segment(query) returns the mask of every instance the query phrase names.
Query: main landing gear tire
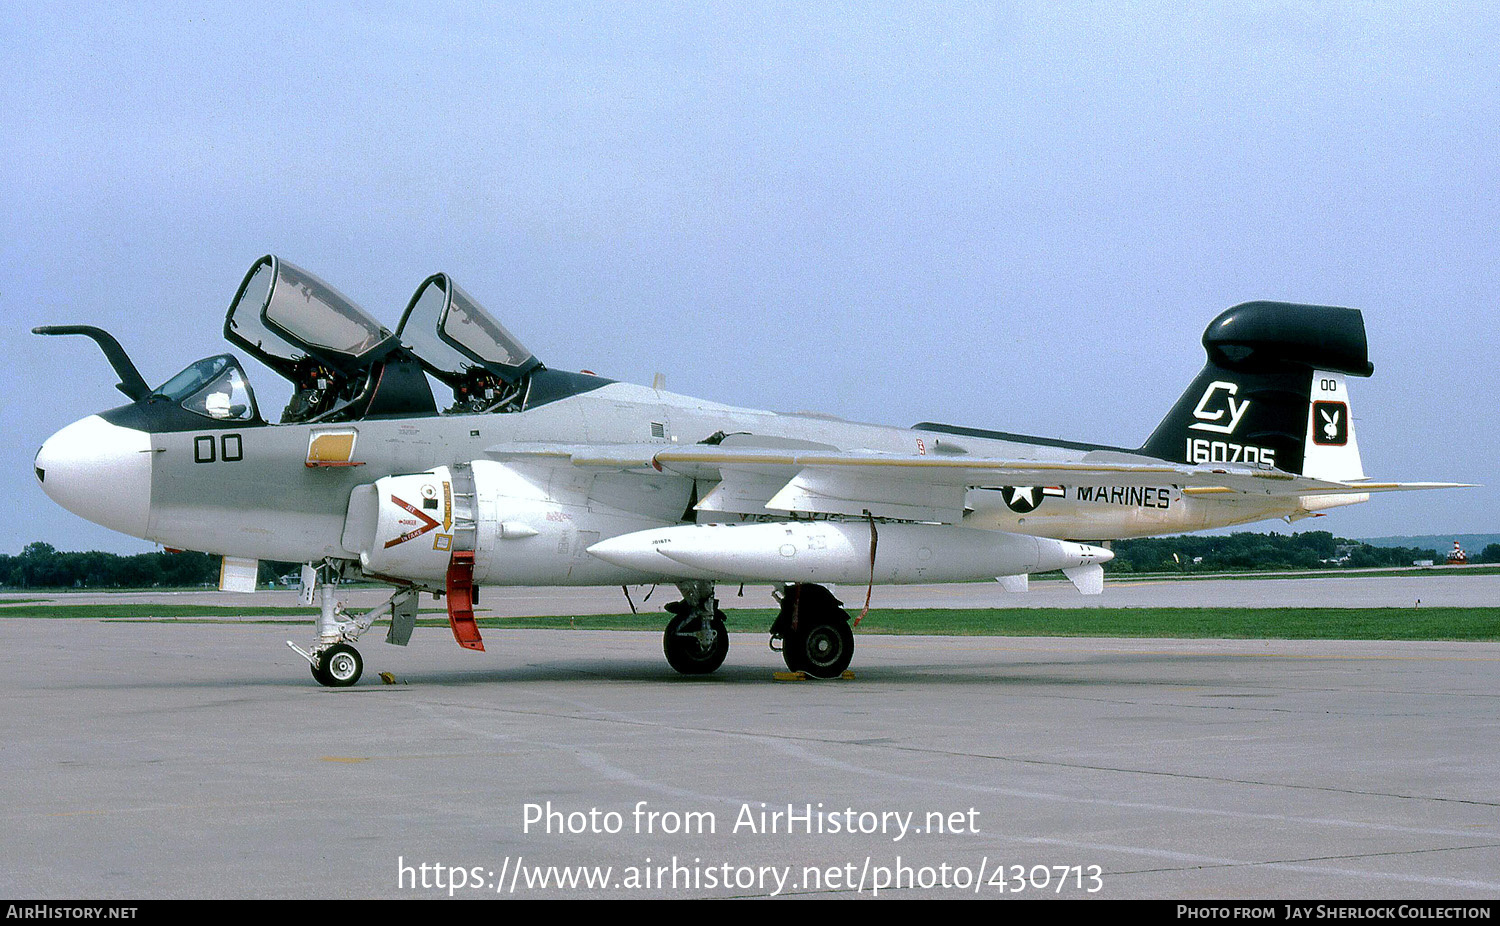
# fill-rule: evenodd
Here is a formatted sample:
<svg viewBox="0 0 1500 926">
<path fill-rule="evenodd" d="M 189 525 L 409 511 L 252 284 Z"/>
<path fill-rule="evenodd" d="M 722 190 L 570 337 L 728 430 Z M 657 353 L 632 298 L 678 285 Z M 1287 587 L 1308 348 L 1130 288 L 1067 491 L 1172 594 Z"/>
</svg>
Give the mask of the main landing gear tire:
<svg viewBox="0 0 1500 926">
<path fill-rule="evenodd" d="M 771 629 L 772 649 L 779 639 L 784 660 L 789 670 L 803 672 L 812 677 L 829 679 L 840 677 L 853 659 L 854 638 L 849 615 L 840 602 L 825 586 L 804 583 L 788 585 L 781 599 L 781 610 Z"/>
<path fill-rule="evenodd" d="M 361 657 L 355 648 L 346 644 L 337 644 L 324 650 L 317 655 L 316 663 L 312 667 L 312 675 L 321 684 L 328 687 L 348 687 L 356 684 L 362 674 L 363 666 Z"/>
<path fill-rule="evenodd" d="M 729 646 L 729 640 L 723 612 L 716 609 L 710 623 L 712 640 L 705 642 L 700 635 L 701 618 L 695 614 L 687 613 L 674 616 L 669 622 L 664 633 L 663 648 L 668 663 L 677 671 L 686 675 L 702 675 L 712 673 L 720 667 L 726 658 Z"/>
<path fill-rule="evenodd" d="M 804 624 L 783 639 L 783 658 L 789 669 L 804 672 L 816 678 L 831 679 L 840 677 L 850 664 L 854 649 L 854 636 L 848 621 L 835 619 L 830 621 Z"/>
</svg>

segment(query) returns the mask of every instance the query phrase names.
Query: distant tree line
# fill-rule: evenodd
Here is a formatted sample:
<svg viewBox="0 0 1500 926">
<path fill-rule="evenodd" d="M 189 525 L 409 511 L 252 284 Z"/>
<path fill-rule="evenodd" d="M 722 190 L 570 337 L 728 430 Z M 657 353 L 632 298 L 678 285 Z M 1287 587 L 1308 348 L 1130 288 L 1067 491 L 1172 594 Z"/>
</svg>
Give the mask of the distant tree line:
<svg viewBox="0 0 1500 926">
<path fill-rule="evenodd" d="M 15 588 L 131 588 L 217 586 L 220 572 L 220 556 L 190 552 L 158 552 L 124 555 L 96 551 L 82 552 L 59 551 L 45 542 L 32 542 L 18 555 L 0 554 L 0 586 Z M 286 572 L 296 570 L 296 564 L 261 561 L 258 580 L 267 584 Z"/>
<path fill-rule="evenodd" d="M 1115 541 L 1112 546 L 1117 558 L 1105 567 L 1112 573 L 1307 570 L 1327 568 L 1369 568 L 1411 566 L 1415 561 L 1430 560 L 1440 565 L 1446 561 L 1446 552 L 1412 547 L 1381 547 L 1337 537 L 1326 531 L 1312 531 L 1288 535 L 1241 532 L 1223 536 L 1188 535 Z M 1476 556 L 1471 554 L 1470 563 L 1500 563 L 1500 544 L 1490 544 Z"/>
<path fill-rule="evenodd" d="M 1327 532 L 1307 532 L 1289 535 L 1244 532 L 1223 536 L 1189 535 L 1116 541 L 1111 545 L 1117 557 L 1105 568 L 1112 573 L 1259 571 L 1407 566 L 1420 559 L 1443 563 L 1445 555 L 1431 549 L 1380 547 L 1335 537 Z M 0 554 L 0 588 L 85 588 L 218 587 L 220 557 L 192 552 L 123 555 L 101 552 L 63 552 L 44 542 L 32 542 L 18 555 Z M 259 581 L 267 585 L 299 570 L 296 563 L 261 561 Z M 1471 554 L 1471 563 L 1500 563 L 1500 544 L 1489 544 L 1476 556 Z"/>
</svg>

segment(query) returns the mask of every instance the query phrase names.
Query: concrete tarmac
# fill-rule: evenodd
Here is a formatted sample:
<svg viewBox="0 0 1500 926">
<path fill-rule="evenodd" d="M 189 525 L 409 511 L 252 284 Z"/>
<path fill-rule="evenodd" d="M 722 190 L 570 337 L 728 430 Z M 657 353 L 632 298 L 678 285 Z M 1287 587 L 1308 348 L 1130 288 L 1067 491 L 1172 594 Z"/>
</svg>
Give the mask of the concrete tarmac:
<svg viewBox="0 0 1500 926">
<path fill-rule="evenodd" d="M 852 682 L 775 681 L 783 666 L 761 633 L 735 633 L 727 665 L 709 678 L 680 677 L 664 665 L 659 632 L 485 630 L 486 654 L 458 649 L 446 629 L 419 628 L 408 649 L 387 646 L 378 627 L 361 642 L 366 677 L 354 689 L 322 689 L 283 640 L 309 640 L 312 626 L 12 619 L 0 620 L 0 695 L 3 699 L 0 886 L 8 895 L 44 898 L 455 897 L 879 897 L 1342 898 L 1500 898 L 1500 644 L 899 637 L 859 635 Z M 1234 584 L 1244 594 L 1288 580 Z"/>
</svg>

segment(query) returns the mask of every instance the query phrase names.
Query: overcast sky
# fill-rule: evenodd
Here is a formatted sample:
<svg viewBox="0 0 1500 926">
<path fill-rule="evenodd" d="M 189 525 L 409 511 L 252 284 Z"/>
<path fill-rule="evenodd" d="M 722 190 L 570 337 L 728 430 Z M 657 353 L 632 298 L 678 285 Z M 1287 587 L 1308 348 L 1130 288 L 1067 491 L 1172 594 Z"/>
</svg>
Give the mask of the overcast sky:
<svg viewBox="0 0 1500 926">
<path fill-rule="evenodd" d="M 141 4 L 123 8 L 34 2 L 7 5 L 0 32 L 0 307 L 10 352 L 0 374 L 1 482 L 12 502 L 0 553 L 43 539 L 63 549 L 151 550 L 151 545 L 92 526 L 49 502 L 31 474 L 35 448 L 64 424 L 124 401 L 100 352 L 87 340 L 32 337 L 35 324 L 90 323 L 113 331 L 154 386 L 196 358 L 224 351 L 221 316 L 247 268 L 269 251 L 315 272 L 392 327 L 418 282 L 446 270 L 548 364 L 646 384 L 661 371 L 670 390 L 757 408 L 810 409 L 897 426 L 932 420 L 1136 447 L 1202 366 L 1202 328 L 1224 308 L 1253 298 L 1344 305 L 1364 310 L 1376 376 L 1353 384 L 1354 416 L 1368 474 L 1383 479 L 1500 482 L 1492 378 L 1500 341 L 1500 16 L 1492 3 L 809 4 Z M 1347 536 L 1500 530 L 1496 488 L 1384 498 L 1299 525 Z M 247 363 L 263 409 L 280 410 L 290 391 L 270 370 Z"/>
</svg>

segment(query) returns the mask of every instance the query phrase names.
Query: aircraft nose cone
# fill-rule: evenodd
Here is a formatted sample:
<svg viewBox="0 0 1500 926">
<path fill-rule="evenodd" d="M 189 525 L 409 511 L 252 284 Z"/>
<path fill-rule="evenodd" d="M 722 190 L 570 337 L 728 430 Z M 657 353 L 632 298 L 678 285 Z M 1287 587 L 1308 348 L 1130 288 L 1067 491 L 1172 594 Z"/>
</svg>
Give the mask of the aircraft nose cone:
<svg viewBox="0 0 1500 926">
<path fill-rule="evenodd" d="M 152 453 L 149 434 L 115 425 L 95 415 L 69 425 L 47 439 L 37 453 L 34 464 L 37 477 L 45 493 L 62 507 L 93 522 L 136 537 L 146 537 L 150 513 Z"/>
</svg>

